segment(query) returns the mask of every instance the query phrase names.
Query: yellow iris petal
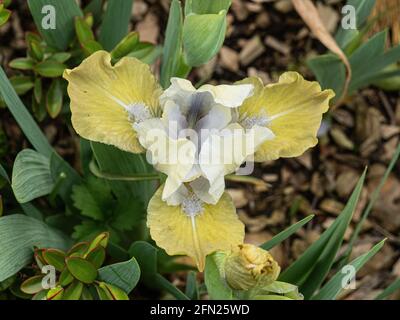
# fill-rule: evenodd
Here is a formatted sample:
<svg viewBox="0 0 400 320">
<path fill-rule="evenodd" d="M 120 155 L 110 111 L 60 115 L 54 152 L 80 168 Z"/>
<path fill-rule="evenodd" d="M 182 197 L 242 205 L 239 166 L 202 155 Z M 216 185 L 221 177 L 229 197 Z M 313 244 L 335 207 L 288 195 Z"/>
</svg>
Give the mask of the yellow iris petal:
<svg viewBox="0 0 400 320">
<path fill-rule="evenodd" d="M 71 101 L 72 123 L 78 134 L 87 139 L 113 145 L 123 150 L 137 153 L 144 151 L 137 139 L 137 135 L 132 126 L 135 120 L 127 109 L 133 106 L 138 105 L 147 110 L 150 116 L 159 116 L 161 112 L 159 105 L 159 97 L 162 91 L 147 65 L 134 58 L 123 58 L 112 67 L 110 54 L 104 51 L 98 51 L 82 62 L 80 66 L 72 70 L 66 70 L 63 77 L 69 82 L 68 91 Z"/>
<path fill-rule="evenodd" d="M 261 80 L 254 78 L 248 78 L 239 83 L 252 83 L 255 87 L 254 95 L 246 100 L 243 105 L 239 108 L 240 117 L 242 120 L 247 118 L 255 122 L 265 120 L 265 126 L 272 130 L 276 137 L 263 143 L 257 151 L 255 155 L 255 161 L 261 161 L 274 160 L 281 157 L 295 157 L 304 153 L 307 149 L 316 145 L 318 141 L 316 136 L 321 123 L 323 113 L 327 111 L 329 107 L 329 100 L 335 96 L 333 90 L 326 90 L 322 91 L 320 85 L 316 82 L 307 81 L 299 74 L 295 72 L 287 72 L 281 76 L 278 83 L 268 85 L 263 88 Z"/>
<path fill-rule="evenodd" d="M 187 255 L 195 260 L 200 271 L 204 270 L 206 256 L 216 251 L 221 251 L 230 250 L 239 244 L 243 243 L 244 235 L 244 226 L 237 217 L 236 210 L 229 195 L 225 193 L 216 205 L 203 204 L 203 212 L 194 217 L 189 217 L 181 208 L 181 206 L 168 206 L 161 198 L 163 187 L 162 185 L 149 202 L 148 211 L 148 220 L 147 224 L 150 229 L 150 234 L 154 241 L 170 255 Z"/>
</svg>

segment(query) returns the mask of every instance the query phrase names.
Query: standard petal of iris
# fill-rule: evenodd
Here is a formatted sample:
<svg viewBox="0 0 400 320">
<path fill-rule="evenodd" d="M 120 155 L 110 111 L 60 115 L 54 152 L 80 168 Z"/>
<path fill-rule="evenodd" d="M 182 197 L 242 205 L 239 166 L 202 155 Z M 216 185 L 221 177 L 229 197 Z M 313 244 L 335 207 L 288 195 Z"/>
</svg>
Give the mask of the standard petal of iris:
<svg viewBox="0 0 400 320">
<path fill-rule="evenodd" d="M 195 260 L 200 271 L 204 270 L 205 260 L 206 256 L 216 251 L 223 251 L 230 250 L 236 245 L 243 243 L 244 235 L 244 226 L 237 217 L 236 210 L 229 195 L 225 193 L 216 205 L 210 205 L 204 204 L 204 209 L 202 213 L 192 217 L 186 214 L 181 208 L 181 206 L 168 206 L 161 198 L 163 185 L 156 193 L 150 201 L 148 208 L 148 219 L 147 224 L 150 229 L 151 236 L 156 242 L 158 246 L 162 248 L 170 255 L 187 255 Z"/>
<path fill-rule="evenodd" d="M 137 153 L 144 151 L 137 139 L 137 135 L 132 124 L 160 114 L 159 99 L 161 90 L 147 65 L 134 58 L 124 58 L 112 67 L 110 54 L 104 51 L 98 51 L 83 61 L 81 65 L 72 70 L 66 70 L 63 77 L 69 82 L 68 91 L 71 101 L 72 123 L 78 134 L 87 139 L 113 145 L 123 150 Z"/>
<path fill-rule="evenodd" d="M 255 155 L 255 161 L 261 161 L 274 160 L 281 157 L 295 157 L 300 155 L 310 148 L 317 144 L 317 132 L 321 124 L 322 116 L 329 108 L 329 100 L 333 98 L 334 94 L 332 90 L 326 90 L 322 91 L 320 85 L 316 82 L 307 81 L 299 74 L 295 72 L 287 72 L 281 76 L 278 83 L 269 85 L 262 89 L 255 90 L 255 94 L 244 102 L 244 103 L 239 109 L 241 123 L 246 127 L 250 127 L 254 125 L 265 126 L 272 130 L 276 137 L 263 143 L 257 151 Z M 254 83 L 258 81 L 255 78 L 241 81 L 242 84 L 247 82 Z"/>
<path fill-rule="evenodd" d="M 215 102 L 229 108 L 235 108 L 242 105 L 243 101 L 252 95 L 254 88 L 252 84 L 236 84 L 234 85 L 220 85 L 216 86 L 210 85 L 204 85 L 198 89 L 199 92 L 209 92 L 213 95 Z"/>
</svg>

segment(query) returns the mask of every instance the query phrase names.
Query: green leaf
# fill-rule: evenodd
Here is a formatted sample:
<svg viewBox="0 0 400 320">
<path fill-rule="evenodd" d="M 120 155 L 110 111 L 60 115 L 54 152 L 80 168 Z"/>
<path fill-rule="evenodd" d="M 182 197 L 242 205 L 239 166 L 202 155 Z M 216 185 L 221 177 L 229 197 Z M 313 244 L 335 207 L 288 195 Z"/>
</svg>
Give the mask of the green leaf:
<svg viewBox="0 0 400 320">
<path fill-rule="evenodd" d="M 227 285 L 226 281 L 222 277 L 218 263 L 218 255 L 222 255 L 217 253 L 207 256 L 206 261 L 205 273 L 204 274 L 205 278 L 205 282 L 210 299 L 215 300 L 232 300 L 233 296 L 233 292 L 231 288 Z"/>
<path fill-rule="evenodd" d="M 54 54 L 50 57 L 50 59 L 58 62 L 63 63 L 70 59 L 72 56 L 72 54 L 68 52 L 58 52 Z"/>
<path fill-rule="evenodd" d="M 132 10 L 133 0 L 108 0 L 107 5 L 106 11 L 104 15 L 102 24 L 100 28 L 100 34 L 99 38 L 100 42 L 107 51 L 111 51 L 123 38 L 128 32 L 129 24 Z"/>
<path fill-rule="evenodd" d="M 75 279 L 69 271 L 68 268 L 64 267 L 66 268 L 60 273 L 59 280 L 59 284 L 64 287 L 72 283 L 74 280 Z"/>
<path fill-rule="evenodd" d="M 347 260 L 351 253 L 355 242 L 364 224 L 376 202 L 384 185 L 400 156 L 400 144 L 398 144 L 397 148 L 385 172 L 376 189 L 374 190 L 366 208 L 362 215 L 360 220 L 357 225 L 349 241 L 347 249 L 343 255 L 347 262 Z"/>
<path fill-rule="evenodd" d="M 343 289 L 343 281 L 348 275 L 348 273 L 342 272 L 342 268 L 329 280 L 317 294 L 312 297 L 313 300 L 335 300 L 340 293 Z M 354 267 L 355 271 L 357 272 L 381 249 L 385 242 L 385 239 L 377 244 L 370 250 L 366 253 L 357 258 L 345 266 L 350 266 Z"/>
<path fill-rule="evenodd" d="M 42 196 L 48 195 L 54 187 L 54 183 L 50 171 L 50 163 L 48 158 L 33 150 L 29 149 L 25 149 L 18 154 L 15 160 L 12 175 L 12 189 L 19 203 L 25 203 Z"/>
<path fill-rule="evenodd" d="M 103 289 L 106 294 L 110 300 L 129 300 L 129 298 L 125 292 L 119 288 L 115 286 L 108 283 L 100 282 L 99 285 L 101 289 Z"/>
<path fill-rule="evenodd" d="M 375 6 L 376 0 L 366 0 L 362 1 L 356 0 L 348 0 L 346 4 L 351 6 L 355 8 L 356 14 L 356 29 L 346 29 L 342 28 L 340 23 L 335 39 L 339 46 L 344 50 L 354 38 L 358 36 L 360 30 L 363 26 L 367 20 L 374 6 Z"/>
<path fill-rule="evenodd" d="M 391 295 L 395 292 L 400 289 L 400 278 L 396 280 L 375 298 L 377 300 L 381 300 L 385 299 Z"/>
<path fill-rule="evenodd" d="M 144 220 L 146 216 L 146 212 L 143 208 L 143 203 L 136 198 L 131 198 L 124 201 L 119 201 L 116 206 L 113 212 L 113 220 L 111 224 L 113 228 L 115 228 L 121 231 L 127 231 L 131 230 L 135 227 L 140 225 L 140 223 Z M 136 214 L 131 214 L 134 212 Z"/>
<path fill-rule="evenodd" d="M 199 294 L 197 280 L 197 273 L 193 271 L 189 271 L 187 275 L 185 295 L 189 297 L 191 301 L 192 300 L 199 300 Z"/>
<path fill-rule="evenodd" d="M 187 0 L 186 3 L 185 7 L 185 11 L 186 15 L 190 13 L 201 14 L 217 14 L 222 10 L 226 10 L 227 12 L 230 6 L 231 6 L 232 0 Z"/>
<path fill-rule="evenodd" d="M 86 259 L 93 264 L 96 269 L 100 268 L 103 264 L 105 260 L 106 256 L 106 253 L 104 248 L 100 246 L 97 247 L 89 253 L 87 255 Z"/>
<path fill-rule="evenodd" d="M 12 68 L 20 70 L 32 70 L 34 66 L 35 62 L 33 59 L 29 58 L 19 58 L 12 60 L 9 65 Z"/>
<path fill-rule="evenodd" d="M 94 281 L 97 277 L 97 271 L 95 267 L 94 267 L 92 263 L 82 258 L 76 257 L 66 258 L 66 264 L 68 269 L 75 278 L 80 281 L 87 284 L 93 283 Z"/>
<path fill-rule="evenodd" d="M 33 94 L 34 92 L 34 97 L 37 103 L 40 103 L 42 99 L 43 91 L 42 81 L 41 78 L 36 78 L 34 84 L 34 89 Z"/>
<path fill-rule="evenodd" d="M 34 86 L 34 82 L 33 82 L 31 77 L 27 76 L 15 76 L 10 78 L 10 81 L 15 90 L 18 95 L 23 95 L 30 91 Z"/>
<path fill-rule="evenodd" d="M 186 17 L 183 28 L 183 39 L 186 61 L 189 66 L 199 66 L 206 63 L 216 55 L 222 46 L 225 38 L 226 28 L 226 11 L 224 10 L 217 14 L 204 14 L 200 15 L 196 14 L 191 14 Z"/>
<path fill-rule="evenodd" d="M 127 55 L 134 50 L 136 46 L 139 42 L 139 34 L 136 32 L 132 32 L 127 35 L 127 36 L 123 38 L 117 46 L 112 50 L 111 55 L 114 60 L 118 60 Z"/>
<path fill-rule="evenodd" d="M 162 87 L 166 88 L 170 82 L 170 78 L 177 75 L 178 67 L 179 69 L 180 58 L 182 51 L 182 19 L 183 21 L 181 3 L 177 0 L 173 0 L 171 4 L 167 26 L 165 40 L 164 44 L 163 53 L 161 72 L 160 81 Z"/>
<path fill-rule="evenodd" d="M 76 280 L 70 284 L 65 290 L 62 297 L 63 300 L 79 300 L 82 294 L 84 284 Z"/>
<path fill-rule="evenodd" d="M 104 220 L 104 216 L 101 204 L 99 204 L 94 196 L 95 196 L 87 186 L 83 185 L 77 185 L 73 187 L 72 198 L 75 207 L 80 210 L 80 213 L 84 216 L 86 216 L 98 221 Z"/>
<path fill-rule="evenodd" d="M 107 248 L 109 242 L 110 234 L 107 232 L 103 232 L 94 238 L 91 242 L 87 251 L 89 253 L 96 249 L 96 248 L 100 246 L 100 247 Z"/>
<path fill-rule="evenodd" d="M 182 292 L 161 275 L 157 271 L 157 249 L 148 243 L 143 241 L 138 241 L 133 244 L 129 250 L 130 255 L 135 257 L 140 267 L 141 273 L 141 279 L 145 284 L 151 288 L 156 288 L 165 290 L 171 294 L 179 300 L 188 300 L 189 298 Z"/>
<path fill-rule="evenodd" d="M 47 298 L 47 300 L 61 300 L 63 296 L 64 290 L 61 286 L 56 286 L 58 287 L 53 288 L 48 291 L 46 296 Z"/>
<path fill-rule="evenodd" d="M 42 279 L 43 279 L 45 275 L 39 275 L 29 278 L 22 283 L 20 288 L 22 292 L 23 292 L 27 294 L 35 294 L 43 290 Z"/>
<path fill-rule="evenodd" d="M 35 246 L 43 248 L 48 247 L 64 250 L 70 246 L 71 242 L 68 238 L 58 231 L 51 228 L 39 220 L 24 215 L 16 214 L 0 218 L 0 282 L 13 275 L 29 263 L 33 257 L 33 250 Z"/>
<path fill-rule="evenodd" d="M 46 138 L 43 134 L 30 114 L 23 104 L 13 88 L 2 68 L 0 66 L 0 93 L 5 101 L 10 111 L 13 115 L 22 130 L 28 139 L 38 152 L 46 156 L 50 156 L 53 150 Z"/>
<path fill-rule="evenodd" d="M 47 60 L 37 64 L 34 68 L 35 72 L 44 77 L 50 78 L 54 78 L 62 76 L 63 73 L 66 68 L 66 66 L 62 63 L 58 62 L 54 60 Z"/>
<path fill-rule="evenodd" d="M 112 146 L 94 142 L 91 142 L 92 149 L 96 160 L 101 171 L 116 174 L 124 175 L 153 173 L 154 170 L 147 162 L 144 155 L 125 152 Z M 109 181 L 110 186 L 118 198 L 122 199 L 139 197 L 142 202 L 146 204 L 152 196 L 156 187 L 155 182 L 151 181 L 136 182 L 116 181 Z"/>
<path fill-rule="evenodd" d="M 161 55 L 162 53 L 162 47 L 160 46 L 156 46 L 150 43 L 142 42 L 137 45 L 137 46 L 134 51 L 133 51 L 126 56 L 133 57 L 134 57 L 149 65 L 153 64 Z"/>
<path fill-rule="evenodd" d="M 85 43 L 82 44 L 82 48 L 86 55 L 86 56 L 90 56 L 91 55 L 95 52 L 103 49 L 103 48 L 99 42 L 92 40 L 90 40 Z"/>
<path fill-rule="evenodd" d="M 332 267 L 335 258 L 342 243 L 345 232 L 350 222 L 359 198 L 365 178 L 366 171 L 364 171 L 355 188 L 348 202 L 342 212 L 332 225 L 322 234 L 320 238 L 311 245 L 302 255 L 302 256 L 291 265 L 280 275 L 279 280 L 294 284 L 300 287 L 300 291 L 307 300 L 319 287 Z"/>
<path fill-rule="evenodd" d="M 346 70 L 344 65 L 340 59 L 336 55 L 330 54 L 324 54 L 308 60 L 307 63 L 308 66 L 315 75 L 318 81 L 321 85 L 322 89 L 331 89 L 336 93 L 334 100 L 335 101 L 342 96 L 343 89 L 343 85 L 345 81 L 346 77 Z"/>
<path fill-rule="evenodd" d="M 2 9 L 4 10 L 0 10 L 0 26 L 4 25 L 7 22 L 11 15 L 11 11 L 7 9 Z"/>
<path fill-rule="evenodd" d="M 83 15 L 75 0 L 28 0 L 28 4 L 37 28 L 45 40 L 47 44 L 60 50 L 65 50 L 72 41 L 74 37 L 74 18 Z M 50 18 L 49 13 L 54 13 L 51 11 L 45 11 L 44 15 L 41 10 L 48 8 L 47 5 L 53 6 L 54 8 L 56 27 L 55 29 L 47 28 L 43 28 L 42 22 L 48 22 L 46 18 Z"/>
<path fill-rule="evenodd" d="M 95 39 L 93 32 L 91 28 L 84 17 L 76 17 L 75 20 L 75 31 L 78 38 L 79 43 L 82 45 L 90 41 L 94 41 Z"/>
<path fill-rule="evenodd" d="M 45 261 L 48 265 L 52 265 L 58 271 L 62 271 L 65 267 L 65 254 L 63 251 L 55 249 L 46 249 L 42 251 L 42 256 Z"/>
<path fill-rule="evenodd" d="M 61 85 L 61 81 L 60 79 L 56 79 L 54 80 L 53 80 L 50 86 L 49 90 L 47 94 L 46 104 L 47 110 L 49 114 L 53 119 L 57 117 L 59 114 L 61 110 L 63 103 L 63 91 Z"/>
<path fill-rule="evenodd" d="M 131 259 L 127 261 L 106 266 L 98 270 L 100 280 L 118 287 L 125 291 L 126 294 L 129 294 L 136 286 L 140 278 L 140 273 L 141 273 L 139 265 L 133 256 Z"/>
<path fill-rule="evenodd" d="M 269 250 L 286 239 L 288 238 L 295 233 L 312 219 L 313 219 L 314 215 L 310 215 L 305 218 L 292 225 L 285 230 L 281 232 L 275 236 L 270 240 L 260 246 L 262 248 L 265 250 Z"/>
</svg>

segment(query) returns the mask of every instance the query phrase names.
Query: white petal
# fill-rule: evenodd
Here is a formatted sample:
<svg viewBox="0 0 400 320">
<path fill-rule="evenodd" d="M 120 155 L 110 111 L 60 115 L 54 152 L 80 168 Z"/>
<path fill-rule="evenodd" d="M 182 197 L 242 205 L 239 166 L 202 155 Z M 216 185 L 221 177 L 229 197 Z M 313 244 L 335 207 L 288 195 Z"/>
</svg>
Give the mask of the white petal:
<svg viewBox="0 0 400 320">
<path fill-rule="evenodd" d="M 154 142 L 157 137 L 167 130 L 162 120 L 158 118 L 153 118 L 146 120 L 139 123 L 134 123 L 133 127 L 137 132 L 140 144 L 146 149 L 150 147 Z"/>
<path fill-rule="evenodd" d="M 198 178 L 190 183 L 192 190 L 197 196 L 200 199 L 206 203 L 215 205 L 219 200 L 224 192 L 225 186 L 225 181 L 223 175 L 221 178 L 216 180 L 213 185 L 210 185 L 210 181 L 203 177 Z"/>
<path fill-rule="evenodd" d="M 161 104 L 164 105 L 166 101 L 171 100 L 175 102 L 181 108 L 182 112 L 186 112 L 190 106 L 191 99 L 192 95 L 196 92 L 196 90 L 190 81 L 185 79 L 177 78 L 171 78 L 171 85 L 164 92 L 161 96 L 160 99 Z"/>
<path fill-rule="evenodd" d="M 222 85 L 216 86 L 208 85 L 204 85 L 200 87 L 198 91 L 205 91 L 209 92 L 213 95 L 215 102 L 229 108 L 235 108 L 241 106 L 245 100 L 253 94 L 254 86 L 250 84 L 244 84 L 240 85 Z"/>
<path fill-rule="evenodd" d="M 177 190 L 168 197 L 164 199 L 163 200 L 167 202 L 168 205 L 175 206 L 180 205 L 189 194 L 189 192 L 187 188 L 186 188 L 184 184 L 182 184 Z"/>
</svg>

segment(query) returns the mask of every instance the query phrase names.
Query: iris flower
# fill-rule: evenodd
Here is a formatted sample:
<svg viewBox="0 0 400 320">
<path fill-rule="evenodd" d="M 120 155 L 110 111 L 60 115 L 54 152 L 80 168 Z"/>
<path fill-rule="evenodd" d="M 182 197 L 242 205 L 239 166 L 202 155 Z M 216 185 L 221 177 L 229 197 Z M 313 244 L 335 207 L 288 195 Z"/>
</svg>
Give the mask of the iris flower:
<svg viewBox="0 0 400 320">
<path fill-rule="evenodd" d="M 71 101 L 72 123 L 77 133 L 86 139 L 116 146 L 122 150 L 135 153 L 146 153 L 147 159 L 159 171 L 167 175 L 165 183 L 159 188 L 149 202 L 147 222 L 152 239 L 170 255 L 188 255 L 196 261 L 199 270 L 203 270 L 206 256 L 212 252 L 228 250 L 244 242 L 244 225 L 239 221 L 231 197 L 225 191 L 225 176 L 236 172 L 245 161 L 254 160 L 258 162 L 298 156 L 317 143 L 316 135 L 321 123 L 322 114 L 328 110 L 329 101 L 334 95 L 330 89 L 322 91 L 318 83 L 304 80 L 297 72 L 287 72 L 281 76 L 278 83 L 265 86 L 259 78 L 248 78 L 232 85 L 205 85 L 197 89 L 188 80 L 172 77 L 170 87 L 163 91 L 147 65 L 134 58 L 127 57 L 112 65 L 110 54 L 104 51 L 98 51 L 83 61 L 81 65 L 72 70 L 66 70 L 64 77 L 69 82 L 68 91 Z"/>
</svg>

